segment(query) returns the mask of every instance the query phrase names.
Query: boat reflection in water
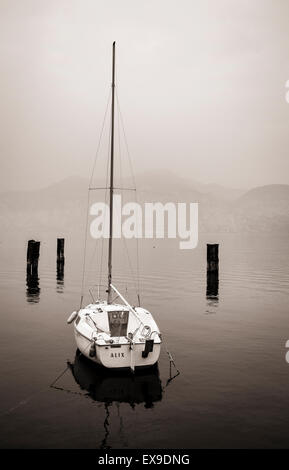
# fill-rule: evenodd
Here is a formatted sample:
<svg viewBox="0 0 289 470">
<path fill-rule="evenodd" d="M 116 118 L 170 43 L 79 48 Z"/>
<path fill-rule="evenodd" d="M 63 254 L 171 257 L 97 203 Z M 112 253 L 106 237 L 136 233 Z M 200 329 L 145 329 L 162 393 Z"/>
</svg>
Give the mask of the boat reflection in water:
<svg viewBox="0 0 289 470">
<path fill-rule="evenodd" d="M 158 368 L 157 364 L 149 368 L 137 369 L 133 374 L 130 370 L 122 371 L 119 369 L 111 370 L 98 365 L 90 361 L 77 350 L 75 357 L 74 363 L 68 362 L 69 367 L 76 382 L 83 391 L 84 389 L 93 400 L 104 404 L 105 412 L 105 419 L 103 424 L 104 430 L 104 437 L 98 447 L 102 449 L 109 449 L 108 441 L 110 434 L 109 424 L 110 414 L 110 410 L 114 402 L 118 408 L 120 403 L 127 403 L 134 409 L 136 405 L 142 405 L 146 408 L 152 408 L 155 403 L 162 400 L 163 390 Z"/>
<path fill-rule="evenodd" d="M 88 360 L 77 350 L 74 363 L 68 363 L 75 380 L 82 389 L 87 391 L 89 395 L 93 400 L 107 404 L 114 402 L 130 404 L 133 409 L 135 405 L 143 403 L 145 408 L 152 408 L 154 403 L 162 399 L 162 387 L 157 364 L 147 369 L 136 369 L 134 375 L 129 371 L 111 370 L 97 365 Z"/>
</svg>

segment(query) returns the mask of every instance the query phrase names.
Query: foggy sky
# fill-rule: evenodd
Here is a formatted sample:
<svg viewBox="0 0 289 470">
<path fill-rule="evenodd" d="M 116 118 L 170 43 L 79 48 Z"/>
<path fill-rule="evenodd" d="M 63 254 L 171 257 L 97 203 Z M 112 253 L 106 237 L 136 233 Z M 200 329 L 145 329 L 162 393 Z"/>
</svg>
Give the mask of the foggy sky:
<svg viewBox="0 0 289 470">
<path fill-rule="evenodd" d="M 289 105 L 285 99 L 285 85 L 289 77 L 289 2 L 284 0 L 68 0 L 0 0 L 0 101 L 1 157 L 0 190 L 39 188 L 73 175 L 89 176 L 101 128 L 111 81 L 111 46 L 114 39 L 117 44 L 117 85 L 125 127 L 135 172 L 165 168 L 197 181 L 244 188 L 273 183 L 289 183 Z"/>
</svg>

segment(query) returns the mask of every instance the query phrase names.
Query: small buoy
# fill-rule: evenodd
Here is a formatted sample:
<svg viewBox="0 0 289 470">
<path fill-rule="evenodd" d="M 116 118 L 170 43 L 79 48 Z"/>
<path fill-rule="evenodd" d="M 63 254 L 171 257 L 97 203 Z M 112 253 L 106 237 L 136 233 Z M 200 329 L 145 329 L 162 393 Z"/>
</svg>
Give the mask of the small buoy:
<svg viewBox="0 0 289 470">
<path fill-rule="evenodd" d="M 96 355 L 96 347 L 94 342 L 93 342 L 90 347 L 89 354 L 90 357 L 95 357 Z"/>
<path fill-rule="evenodd" d="M 75 320 L 78 314 L 77 310 L 76 312 L 75 310 L 69 317 L 67 320 L 67 323 L 70 324 Z"/>
</svg>

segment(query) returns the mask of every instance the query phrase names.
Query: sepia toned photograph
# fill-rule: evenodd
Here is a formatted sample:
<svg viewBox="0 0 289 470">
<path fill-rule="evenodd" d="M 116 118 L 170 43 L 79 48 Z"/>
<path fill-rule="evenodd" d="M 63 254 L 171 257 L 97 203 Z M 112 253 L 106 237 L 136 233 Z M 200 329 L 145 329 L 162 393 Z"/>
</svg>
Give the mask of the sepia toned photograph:
<svg viewBox="0 0 289 470">
<path fill-rule="evenodd" d="M 1 374 L 0 409 L 0 449 L 93 450 L 92 465 L 116 465 L 125 468 L 148 464 L 191 465 L 193 449 L 289 449 L 289 1 L 277 0 L 0 0 L 0 118 L 1 122 L 0 221 Z"/>
</svg>

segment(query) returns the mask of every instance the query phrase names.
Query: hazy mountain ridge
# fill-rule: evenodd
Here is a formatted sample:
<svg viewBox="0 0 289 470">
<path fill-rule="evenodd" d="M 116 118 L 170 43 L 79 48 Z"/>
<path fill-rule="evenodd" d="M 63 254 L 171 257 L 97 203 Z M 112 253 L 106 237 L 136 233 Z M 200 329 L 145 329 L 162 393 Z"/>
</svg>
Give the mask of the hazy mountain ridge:
<svg viewBox="0 0 289 470">
<path fill-rule="evenodd" d="M 152 201 L 169 202 L 199 202 L 199 230 L 204 232 L 267 231 L 289 231 L 289 185 L 270 185 L 254 188 L 248 191 L 226 188 L 216 185 L 209 185 L 193 182 L 188 179 L 178 177 L 168 171 L 152 173 L 145 173 L 136 176 L 136 184 L 139 189 L 137 199 L 140 203 Z M 37 191 L 25 191 L 5 192 L 0 195 L 0 218 L 2 230 L 19 229 L 26 230 L 35 229 L 67 232 L 84 226 L 87 207 L 87 194 L 88 182 L 85 178 L 72 177 Z M 104 200 L 105 190 L 90 191 L 90 205 L 95 201 Z M 129 200 L 135 200 L 135 192 L 121 192 L 124 203 Z M 135 182 L 127 178 L 122 181 L 122 186 L 132 188 Z M 92 187 L 104 187 L 103 182 L 94 181 Z M 116 179 L 115 185 L 120 188 L 120 182 Z"/>
</svg>

